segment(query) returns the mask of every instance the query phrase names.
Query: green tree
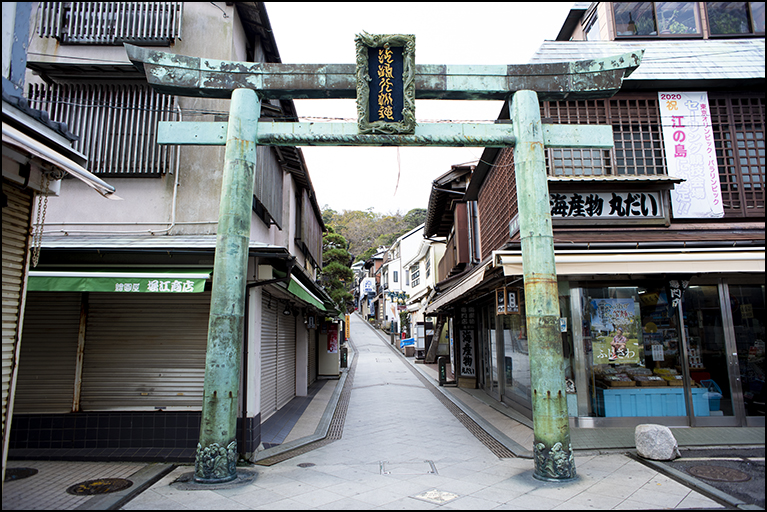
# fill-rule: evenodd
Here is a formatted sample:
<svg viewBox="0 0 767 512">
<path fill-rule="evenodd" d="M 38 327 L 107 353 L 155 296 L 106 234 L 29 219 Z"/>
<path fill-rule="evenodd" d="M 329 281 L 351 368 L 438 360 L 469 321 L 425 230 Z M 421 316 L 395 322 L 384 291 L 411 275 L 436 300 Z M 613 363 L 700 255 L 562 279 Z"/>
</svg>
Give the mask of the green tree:
<svg viewBox="0 0 767 512">
<path fill-rule="evenodd" d="M 344 237 L 334 231 L 332 227 L 328 225 L 328 232 L 323 235 L 323 268 L 321 272 L 320 280 L 330 296 L 342 312 L 348 311 L 352 305 L 353 297 L 349 290 L 353 283 L 354 274 L 350 267 L 353 258 L 348 249 L 348 242 Z"/>
</svg>

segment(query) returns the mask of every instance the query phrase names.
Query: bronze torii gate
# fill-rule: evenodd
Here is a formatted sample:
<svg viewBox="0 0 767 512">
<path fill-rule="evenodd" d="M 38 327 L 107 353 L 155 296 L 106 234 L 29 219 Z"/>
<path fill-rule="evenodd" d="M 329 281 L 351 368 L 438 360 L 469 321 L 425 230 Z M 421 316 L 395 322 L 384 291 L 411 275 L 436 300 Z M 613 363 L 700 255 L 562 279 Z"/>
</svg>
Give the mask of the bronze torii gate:
<svg viewBox="0 0 767 512">
<path fill-rule="evenodd" d="M 237 478 L 236 420 L 244 317 L 245 281 L 257 145 L 364 145 L 514 147 L 531 370 L 534 429 L 535 478 L 562 482 L 576 478 L 566 401 L 564 363 L 559 328 L 558 293 L 544 147 L 612 149 L 612 126 L 541 124 L 539 100 L 580 99 L 612 96 L 621 88 L 622 80 L 641 64 L 642 51 L 604 59 L 546 64 L 486 66 L 418 65 L 414 63 L 414 36 L 357 35 L 358 65 L 315 65 L 233 62 L 183 56 L 125 45 L 129 58 L 157 91 L 177 95 L 231 99 L 229 122 L 160 122 L 159 144 L 226 145 L 208 338 L 201 427 L 195 465 L 195 482 L 220 484 Z M 367 55 L 360 52 L 361 43 L 371 48 L 403 47 L 404 115 L 408 106 L 412 109 L 401 123 L 371 122 L 361 92 L 368 95 Z M 359 123 L 259 122 L 261 99 L 350 98 L 358 98 Z M 510 124 L 414 124 L 414 99 L 510 100 Z M 410 126 L 400 127 L 410 116 Z"/>
</svg>

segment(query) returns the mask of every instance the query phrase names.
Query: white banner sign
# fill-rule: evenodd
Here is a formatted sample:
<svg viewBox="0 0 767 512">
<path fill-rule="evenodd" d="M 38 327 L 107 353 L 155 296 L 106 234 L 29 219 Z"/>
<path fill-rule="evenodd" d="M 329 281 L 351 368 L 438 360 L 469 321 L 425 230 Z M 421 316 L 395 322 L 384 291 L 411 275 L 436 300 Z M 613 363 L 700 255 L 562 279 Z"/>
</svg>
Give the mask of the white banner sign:
<svg viewBox="0 0 767 512">
<path fill-rule="evenodd" d="M 674 218 L 718 218 L 724 215 L 716 154 L 708 100 L 706 92 L 659 92 L 659 103 L 661 114 L 662 132 L 668 167 L 669 175 L 687 180 L 670 191 Z"/>
</svg>

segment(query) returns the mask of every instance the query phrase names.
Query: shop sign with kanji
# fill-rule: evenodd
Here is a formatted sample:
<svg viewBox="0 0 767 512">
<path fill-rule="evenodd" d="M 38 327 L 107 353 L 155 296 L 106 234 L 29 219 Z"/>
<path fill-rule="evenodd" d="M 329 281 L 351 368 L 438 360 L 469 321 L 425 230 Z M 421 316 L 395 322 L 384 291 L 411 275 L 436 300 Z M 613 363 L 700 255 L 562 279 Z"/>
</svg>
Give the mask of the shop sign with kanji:
<svg viewBox="0 0 767 512">
<path fill-rule="evenodd" d="M 601 219 L 620 220 L 649 220 L 664 219 L 666 215 L 661 193 L 657 191 L 622 191 L 600 192 L 570 191 L 572 192 L 550 192 L 550 203 L 552 219 L 583 220 L 597 220 Z"/>
<path fill-rule="evenodd" d="M 355 37 L 357 55 L 356 66 L 358 128 L 359 134 L 414 134 L 415 128 L 415 35 L 374 35 L 363 32 Z"/>
</svg>

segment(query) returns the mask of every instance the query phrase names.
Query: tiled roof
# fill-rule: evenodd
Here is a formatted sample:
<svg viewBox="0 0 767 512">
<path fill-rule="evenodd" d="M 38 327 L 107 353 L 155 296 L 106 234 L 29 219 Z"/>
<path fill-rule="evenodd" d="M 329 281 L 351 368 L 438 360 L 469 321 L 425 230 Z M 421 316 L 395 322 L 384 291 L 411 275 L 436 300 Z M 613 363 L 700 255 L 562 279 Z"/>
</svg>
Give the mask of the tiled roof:
<svg viewBox="0 0 767 512">
<path fill-rule="evenodd" d="M 765 39 L 696 40 L 620 41 L 545 41 L 531 59 L 529 63 L 548 63 L 591 59 L 607 57 L 641 49 L 645 50 L 641 65 L 626 80 L 626 84 L 635 81 L 660 80 L 699 80 L 752 79 L 765 78 Z"/>
</svg>

